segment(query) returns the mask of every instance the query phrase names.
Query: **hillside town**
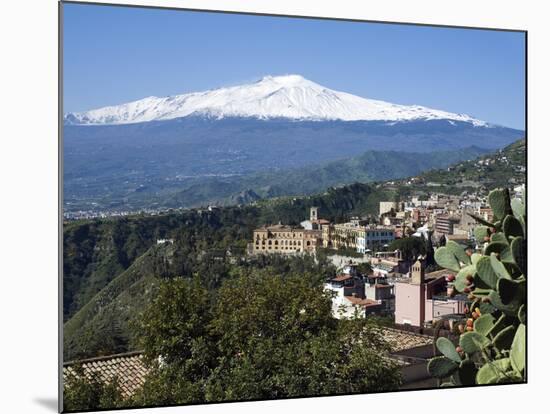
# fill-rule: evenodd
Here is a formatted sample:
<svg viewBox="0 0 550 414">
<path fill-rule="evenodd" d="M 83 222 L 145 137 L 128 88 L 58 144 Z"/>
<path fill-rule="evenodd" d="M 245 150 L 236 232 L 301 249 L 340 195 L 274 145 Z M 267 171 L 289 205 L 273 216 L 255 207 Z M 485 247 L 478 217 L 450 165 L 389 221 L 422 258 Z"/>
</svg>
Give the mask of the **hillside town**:
<svg viewBox="0 0 550 414">
<path fill-rule="evenodd" d="M 447 320 L 447 327 L 452 327 L 453 321 L 461 319 L 469 303 L 467 295 L 457 293 L 453 287 L 454 271 L 437 269 L 433 265 L 433 248 L 454 241 L 471 252 L 481 251 L 482 246 L 478 245 L 473 233 L 476 222 L 472 215 L 488 221 L 493 221 L 493 213 L 485 198 L 465 193 L 459 196 L 435 194 L 422 198 L 414 196 L 402 201 L 380 201 L 378 221 L 374 223 L 366 218 L 353 217 L 346 223 L 333 223 L 320 217 L 320 208 L 311 206 L 308 219 L 301 222 L 299 227 L 282 224 L 267 225 L 254 230 L 252 242 L 248 244 L 248 255 L 269 254 L 290 255 L 328 253 L 332 262 L 338 269 L 337 275 L 325 282 L 325 290 L 333 293 L 333 316 L 337 318 L 365 317 L 372 315 L 391 317 L 395 325 L 420 330 L 433 327 L 436 321 Z M 406 238 L 420 238 L 430 247 L 426 254 L 407 258 L 400 249 L 390 250 L 393 241 Z M 523 196 L 526 187 L 522 184 L 514 188 L 512 196 L 518 198 Z"/>
<path fill-rule="evenodd" d="M 335 223 L 323 218 L 321 208 L 314 206 L 309 208 L 309 216 L 297 226 L 279 223 L 253 229 L 252 240 L 246 249 L 249 258 L 265 255 L 279 255 L 289 258 L 293 256 L 325 254 L 338 271 L 324 281 L 323 288 L 332 298 L 331 314 L 335 319 L 380 318 L 386 321 L 380 328 L 380 333 L 391 349 L 386 357 L 397 364 L 401 381 L 400 389 L 415 389 L 438 386 L 437 380 L 430 375 L 427 368 L 429 360 L 434 357 L 434 335 L 445 336 L 463 321 L 471 302 L 467 294 L 457 292 L 453 285 L 457 272 L 438 267 L 433 260 L 433 249 L 450 241 L 458 243 L 471 253 L 481 250 L 472 232 L 476 224 L 473 215 L 492 222 L 493 212 L 485 198 L 465 193 L 459 196 L 445 195 L 435 193 L 427 197 L 413 196 L 404 200 L 379 202 L 378 220 L 373 221 L 371 217 L 352 217 L 344 223 Z M 66 381 L 75 375 L 76 369 L 83 369 L 86 375 L 98 375 L 107 382 L 117 378 L 123 398 L 132 398 L 144 385 L 150 368 L 145 364 L 143 350 L 64 362 L 63 375 Z M 412 255 L 404 250 L 390 248 L 396 241 L 411 240 L 422 240 L 428 248 L 425 254 Z M 521 185 L 513 188 L 512 197 L 519 198 L 524 195 L 525 187 Z M 174 245 L 174 238 L 158 238 L 156 245 Z M 216 208 L 212 207 L 202 213 L 212 212 Z"/>
</svg>

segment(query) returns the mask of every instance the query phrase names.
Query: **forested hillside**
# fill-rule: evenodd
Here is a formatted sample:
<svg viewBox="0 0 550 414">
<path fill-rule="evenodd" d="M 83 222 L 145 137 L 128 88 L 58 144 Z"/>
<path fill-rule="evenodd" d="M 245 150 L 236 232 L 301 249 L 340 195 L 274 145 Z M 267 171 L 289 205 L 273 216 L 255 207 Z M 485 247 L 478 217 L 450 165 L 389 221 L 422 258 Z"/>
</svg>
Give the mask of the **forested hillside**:
<svg viewBox="0 0 550 414">
<path fill-rule="evenodd" d="M 180 213 L 167 213 L 153 216 L 139 215 L 123 218 L 68 222 L 64 226 L 64 312 L 65 321 L 85 304 L 98 292 L 155 244 L 157 239 L 174 238 L 182 243 L 184 249 L 188 249 L 193 252 L 200 250 L 215 248 L 224 249 L 240 239 L 240 246 L 244 247 L 242 240 L 246 240 L 259 217 L 258 210 L 254 208 L 242 209 L 228 208 L 202 214 L 197 211 L 190 210 Z M 190 252 L 183 249 L 184 254 Z"/>
<path fill-rule="evenodd" d="M 64 244 L 64 280 L 65 356 L 71 358 L 123 351 L 130 348 L 132 340 L 129 327 L 130 316 L 137 314 L 154 290 L 159 279 L 178 276 L 189 277 L 198 274 L 205 285 L 214 292 L 240 263 L 238 258 L 243 255 L 254 228 L 260 225 L 280 222 L 296 224 L 305 219 L 309 206 L 320 206 L 320 215 L 334 221 L 343 221 L 353 214 L 374 213 L 378 207 L 378 201 L 392 195 L 366 184 L 357 184 L 336 189 L 332 189 L 321 195 L 301 198 L 269 200 L 255 206 L 218 208 L 211 210 L 189 210 L 152 216 L 141 215 L 124 218 L 69 222 L 65 225 Z M 299 260 L 292 264 L 286 259 L 276 258 L 278 268 L 285 273 L 289 266 L 297 266 L 304 270 L 315 268 L 319 276 L 327 269 Z M 175 243 L 157 245 L 156 240 L 163 238 L 173 238 Z M 261 269 L 267 263 L 256 263 Z"/>
<path fill-rule="evenodd" d="M 192 206 L 208 203 L 225 205 L 242 204 L 261 198 L 315 194 L 333 186 L 339 186 L 359 182 L 363 183 L 408 177 L 430 169 L 444 168 L 458 161 L 470 160 L 491 151 L 476 147 L 470 147 L 455 151 L 437 151 L 428 153 L 397 151 L 367 151 L 357 156 L 300 168 L 291 168 L 272 170 L 240 176 L 207 179 L 192 185 L 166 198 L 162 204 L 168 207 L 185 205 Z"/>
<path fill-rule="evenodd" d="M 451 194 L 466 191 L 472 192 L 477 191 L 484 193 L 491 189 L 499 187 L 509 187 L 524 183 L 526 179 L 526 139 L 521 139 L 497 152 L 478 157 L 474 160 L 459 162 L 445 169 L 428 171 L 418 176 L 418 180 L 414 183 L 414 187 L 427 191 L 447 193 Z M 408 180 L 398 180 L 397 185 L 402 185 Z"/>
</svg>

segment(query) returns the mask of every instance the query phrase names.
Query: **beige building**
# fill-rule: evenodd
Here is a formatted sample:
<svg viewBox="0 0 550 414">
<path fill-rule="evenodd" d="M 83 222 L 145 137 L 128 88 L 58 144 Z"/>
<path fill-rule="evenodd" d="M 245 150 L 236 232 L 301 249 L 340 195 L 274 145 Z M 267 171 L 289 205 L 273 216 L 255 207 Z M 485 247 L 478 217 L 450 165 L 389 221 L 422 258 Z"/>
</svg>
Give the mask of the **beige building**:
<svg viewBox="0 0 550 414">
<path fill-rule="evenodd" d="M 322 239 L 323 247 L 334 249 L 344 248 L 357 249 L 357 239 L 360 235 L 360 231 L 364 229 L 364 223 L 357 219 L 352 219 L 350 222 L 338 224 L 322 225 Z"/>
<path fill-rule="evenodd" d="M 255 254 L 262 253 L 294 254 L 297 253 L 313 253 L 318 245 L 319 247 L 322 242 L 322 234 L 321 230 L 309 230 L 299 227 L 295 227 L 279 224 L 278 225 L 266 226 L 254 230 L 253 235 L 253 241 L 250 251 Z"/>
</svg>

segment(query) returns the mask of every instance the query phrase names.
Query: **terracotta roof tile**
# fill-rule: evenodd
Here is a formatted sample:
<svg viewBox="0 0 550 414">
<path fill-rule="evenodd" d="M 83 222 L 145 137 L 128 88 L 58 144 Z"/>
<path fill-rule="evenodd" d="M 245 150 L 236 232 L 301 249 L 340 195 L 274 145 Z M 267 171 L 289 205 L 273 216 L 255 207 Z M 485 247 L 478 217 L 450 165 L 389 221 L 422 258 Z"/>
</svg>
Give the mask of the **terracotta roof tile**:
<svg viewBox="0 0 550 414">
<path fill-rule="evenodd" d="M 120 354 L 65 363 L 63 367 L 63 378 L 65 382 L 70 374 L 76 374 L 75 367 L 82 366 L 85 376 L 90 379 L 93 373 L 102 381 L 109 383 L 116 377 L 123 397 L 127 398 L 133 395 L 144 383 L 148 371 L 143 362 L 143 356 L 141 352 L 134 352 L 130 353 Z"/>
<path fill-rule="evenodd" d="M 414 333 L 402 331 L 397 329 L 387 328 L 382 328 L 382 334 L 384 338 L 390 346 L 392 352 L 397 352 L 402 351 L 406 349 L 415 348 L 420 346 L 429 345 L 433 344 L 433 338 L 430 336 L 422 335 Z"/>
</svg>

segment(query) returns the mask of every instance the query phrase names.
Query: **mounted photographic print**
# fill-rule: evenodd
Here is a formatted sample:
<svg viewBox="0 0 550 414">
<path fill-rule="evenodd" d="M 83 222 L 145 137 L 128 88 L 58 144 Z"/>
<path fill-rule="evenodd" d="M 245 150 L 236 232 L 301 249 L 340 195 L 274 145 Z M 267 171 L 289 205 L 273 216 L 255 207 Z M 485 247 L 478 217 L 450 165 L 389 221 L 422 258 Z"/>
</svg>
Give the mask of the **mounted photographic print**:
<svg viewBox="0 0 550 414">
<path fill-rule="evenodd" d="M 60 141 L 62 193 L 62 363 L 60 375 L 64 412 L 375 393 L 526 382 L 527 247 L 526 190 L 526 32 L 518 31 L 181 9 L 61 2 Z"/>
</svg>

